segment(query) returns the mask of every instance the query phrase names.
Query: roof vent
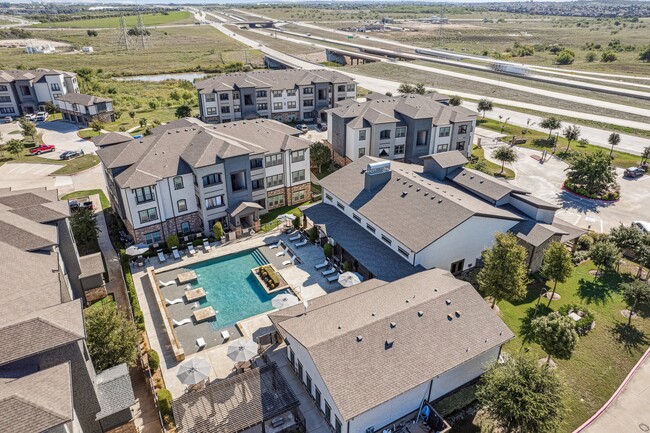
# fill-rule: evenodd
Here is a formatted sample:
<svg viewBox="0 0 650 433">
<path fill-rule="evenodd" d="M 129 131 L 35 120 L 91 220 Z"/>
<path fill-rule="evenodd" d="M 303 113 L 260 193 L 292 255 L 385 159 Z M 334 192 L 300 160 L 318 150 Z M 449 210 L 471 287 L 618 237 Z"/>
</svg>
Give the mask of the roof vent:
<svg viewBox="0 0 650 433">
<path fill-rule="evenodd" d="M 466 348 L 466 352 L 469 352 L 469 348 L 470 347 Z"/>
<path fill-rule="evenodd" d="M 479 183 L 482 184 L 484 183 L 484 180 L 480 180 Z"/>
<path fill-rule="evenodd" d="M 390 327 L 391 329 L 396 327 L 396 322 L 390 322 Z"/>
<path fill-rule="evenodd" d="M 440 199 L 438 200 L 438 204 L 442 203 L 442 201 L 444 200 Z"/>
<path fill-rule="evenodd" d="M 499 335 L 501 335 L 499 336 L 503 335 L 503 331 L 500 331 Z"/>
<path fill-rule="evenodd" d="M 401 177 L 399 177 L 395 180 L 400 181 L 401 179 Z"/>
<path fill-rule="evenodd" d="M 338 328 L 340 331 L 342 329 L 340 325 L 339 324 Z"/>
<path fill-rule="evenodd" d="M 452 303 L 453 302 L 449 299 L 448 299 L 445 301 L 447 305 L 451 305 Z"/>
<path fill-rule="evenodd" d="M 425 197 L 428 196 L 429 193 L 428 192 L 424 192 L 424 195 Z"/>
<path fill-rule="evenodd" d="M 167 131 L 167 134 L 170 135 L 171 135 L 171 131 Z"/>
<path fill-rule="evenodd" d="M 455 311 L 455 315 L 458 319 L 461 315 L 462 314 L 458 311 Z"/>
<path fill-rule="evenodd" d="M 486 344 L 488 342 L 488 338 L 486 338 L 485 341 Z"/>
<path fill-rule="evenodd" d="M 449 321 L 453 320 L 453 316 L 450 314 L 448 314 L 447 317 Z"/>
<path fill-rule="evenodd" d="M 373 317 L 377 315 L 373 312 L 372 314 L 371 312 L 371 316 L 373 316 Z"/>
<path fill-rule="evenodd" d="M 434 292 L 438 292 L 438 288 L 434 288 Z"/>
<path fill-rule="evenodd" d="M 385 350 L 387 350 L 393 347 L 394 341 L 392 340 L 386 340 L 385 343 Z"/>
<path fill-rule="evenodd" d="M 404 191 L 401 193 L 401 196 L 402 198 L 407 196 L 408 192 Z"/>
<path fill-rule="evenodd" d="M 409 184 L 409 188 L 412 188 L 413 186 L 413 184 Z"/>
<path fill-rule="evenodd" d="M 407 181 L 405 181 L 404 180 L 403 185 L 406 185 L 407 183 Z"/>
<path fill-rule="evenodd" d="M 424 312 L 422 311 L 418 311 L 418 317 L 422 317 L 424 314 Z"/>
<path fill-rule="evenodd" d="M 417 187 L 416 192 L 418 192 L 422 189 L 420 188 L 418 188 Z"/>
<path fill-rule="evenodd" d="M 363 336 L 362 335 L 358 335 L 356 338 L 357 342 L 361 342 L 363 340 Z"/>
<path fill-rule="evenodd" d="M 470 175 L 470 179 L 473 179 L 474 178 L 473 174 L 471 177 Z"/>
<path fill-rule="evenodd" d="M 462 176 L 465 176 L 466 174 L 466 172 L 464 172 L 463 171 Z"/>
</svg>

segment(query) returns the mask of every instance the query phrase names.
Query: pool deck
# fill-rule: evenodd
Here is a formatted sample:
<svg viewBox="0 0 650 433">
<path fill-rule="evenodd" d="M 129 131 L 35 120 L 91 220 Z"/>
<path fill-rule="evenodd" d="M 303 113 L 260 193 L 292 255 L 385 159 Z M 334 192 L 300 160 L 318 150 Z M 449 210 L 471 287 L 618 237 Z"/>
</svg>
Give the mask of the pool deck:
<svg viewBox="0 0 650 433">
<path fill-rule="evenodd" d="M 189 265 L 247 250 L 257 248 L 278 271 L 301 299 L 307 301 L 342 288 L 337 282 L 331 283 L 313 267 L 324 260 L 322 248 L 309 244 L 302 247 L 295 247 L 294 243 L 288 240 L 289 236 L 277 230 L 242 240 L 214 247 L 207 253 L 198 248 L 199 253 L 192 257 L 183 254 L 180 261 L 169 258 L 163 263 L 159 263 L 157 258 L 148 259 L 146 268 L 131 267 L 137 294 L 145 317 L 145 322 L 151 346 L 161 355 L 161 368 L 166 386 L 175 398 L 183 394 L 186 387 L 176 377 L 179 363 L 175 358 L 164 325 L 165 320 L 164 313 L 158 306 L 155 295 L 147 274 L 151 270 L 155 270 L 157 279 L 164 282 L 171 281 Z M 228 342 L 224 342 L 221 336 L 221 329 L 212 321 L 182 325 L 174 328 L 178 340 L 185 351 L 186 359 L 197 357 L 206 359 L 213 365 L 209 380 L 222 379 L 233 374 L 234 362 L 227 357 L 226 353 L 229 343 L 241 337 L 256 338 L 272 331 L 272 325 L 267 312 L 238 322 L 239 327 L 227 327 L 231 336 Z M 181 302 L 166 307 L 172 319 L 179 320 L 191 317 L 195 307 L 194 303 Z M 184 297 L 184 287 L 175 283 L 166 287 L 160 287 L 162 296 L 171 300 Z M 277 250 L 268 247 L 276 244 L 281 239 L 289 250 L 285 256 L 276 257 Z M 289 259 L 291 254 L 296 254 L 299 260 L 295 265 L 282 265 L 283 261 Z M 197 352 L 196 339 L 200 337 L 204 338 L 207 344 L 204 349 Z"/>
</svg>

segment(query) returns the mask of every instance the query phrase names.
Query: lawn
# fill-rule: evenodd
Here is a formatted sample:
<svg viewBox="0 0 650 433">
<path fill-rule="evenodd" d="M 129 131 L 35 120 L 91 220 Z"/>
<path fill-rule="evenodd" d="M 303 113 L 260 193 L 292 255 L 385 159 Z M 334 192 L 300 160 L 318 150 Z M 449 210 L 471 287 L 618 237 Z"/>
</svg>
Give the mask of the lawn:
<svg viewBox="0 0 650 433">
<path fill-rule="evenodd" d="M 514 171 L 510 169 L 506 166 L 503 171 L 503 174 L 501 171 L 501 165 L 493 163 L 485 158 L 484 153 L 484 149 L 480 148 L 474 147 L 471 155 L 479 160 L 484 160 L 486 164 L 492 175 L 496 177 L 500 177 L 508 179 L 514 179 L 515 175 Z M 469 167 L 473 169 L 473 164 L 470 164 Z"/>
<path fill-rule="evenodd" d="M 627 320 L 620 312 L 626 307 L 622 299 L 620 284 L 631 279 L 630 272 L 635 274 L 637 267 L 631 263 L 623 265 L 620 273 L 610 272 L 597 279 L 588 271 L 596 269 L 592 262 L 587 261 L 576 267 L 571 277 L 566 283 L 558 284 L 557 292 L 562 298 L 552 302 L 551 309 L 556 310 L 563 305 L 573 303 L 585 306 L 594 314 L 596 326 L 590 333 L 581 338 L 571 360 L 554 360 L 558 366 L 558 372 L 567 386 L 569 411 L 558 433 L 571 432 L 592 415 L 607 401 L 646 349 L 650 341 L 650 319 L 633 319 L 633 329 L 626 326 Z M 532 317 L 540 290 L 544 287 L 543 283 L 538 282 L 531 284 L 527 298 L 523 302 L 511 303 L 503 300 L 498 305 L 502 319 L 517 336 L 503 347 L 509 353 L 521 350 L 526 327 L 522 326 Z M 537 344 L 525 342 L 524 348 L 538 358 L 545 358 L 545 354 Z M 546 307 L 548 300 L 541 299 L 537 316 L 551 312 Z M 552 290 L 552 283 L 546 283 L 545 290 Z"/>
<path fill-rule="evenodd" d="M 99 194 L 102 208 L 104 210 L 110 207 L 110 203 L 103 190 L 99 189 L 94 189 L 92 190 L 85 190 L 75 191 L 64 195 L 59 199 L 64 200 L 68 200 L 83 197 L 88 197 L 92 195 Z"/>
<path fill-rule="evenodd" d="M 298 207 L 306 206 L 312 204 L 310 201 L 293 206 L 287 206 L 275 209 L 265 214 L 260 217 L 261 229 L 262 231 L 267 232 L 272 230 L 284 222 L 276 219 L 279 215 L 284 214 L 291 214 L 301 218 L 302 214 Z"/>
<path fill-rule="evenodd" d="M 60 165 L 62 167 L 51 174 L 54 175 L 71 175 L 86 170 L 99 164 L 100 160 L 96 155 L 85 155 L 81 157 L 70 160 L 63 161 L 58 159 L 50 159 L 38 156 L 33 156 L 29 153 L 29 149 L 25 148 L 22 154 L 17 157 L 7 151 L 3 151 L 0 155 L 0 165 L 7 163 L 23 163 Z"/>
<path fill-rule="evenodd" d="M 70 160 L 64 161 L 64 166 L 60 169 L 52 173 L 53 176 L 60 175 L 69 175 L 81 172 L 91 168 L 99 164 L 100 160 L 98 156 L 94 155 L 88 155 L 88 154 L 81 157 Z"/>
<path fill-rule="evenodd" d="M 119 17 L 108 17 L 106 18 L 82 19 L 78 20 L 57 22 L 46 22 L 33 25 L 32 27 L 59 28 L 89 28 L 93 29 L 108 28 L 119 28 Z M 196 21 L 190 12 L 182 11 L 168 12 L 170 13 L 142 14 L 143 24 L 148 27 L 153 26 L 175 24 L 190 24 Z M 127 27 L 133 27 L 137 26 L 137 15 L 129 15 L 125 17 L 125 23 Z"/>
<path fill-rule="evenodd" d="M 81 138 L 88 139 L 98 136 L 101 133 L 89 128 L 87 129 L 83 129 L 78 132 L 78 134 Z"/>
</svg>

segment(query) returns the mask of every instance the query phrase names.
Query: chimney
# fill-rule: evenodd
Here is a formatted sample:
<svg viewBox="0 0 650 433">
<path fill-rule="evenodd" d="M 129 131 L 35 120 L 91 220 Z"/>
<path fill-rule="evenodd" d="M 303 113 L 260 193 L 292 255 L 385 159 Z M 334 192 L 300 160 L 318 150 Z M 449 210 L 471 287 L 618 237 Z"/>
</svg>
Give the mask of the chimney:
<svg viewBox="0 0 650 433">
<path fill-rule="evenodd" d="M 382 161 L 380 162 L 370 163 L 364 171 L 365 179 L 365 190 L 372 190 L 384 185 L 390 180 L 391 176 L 391 168 L 390 161 Z"/>
</svg>

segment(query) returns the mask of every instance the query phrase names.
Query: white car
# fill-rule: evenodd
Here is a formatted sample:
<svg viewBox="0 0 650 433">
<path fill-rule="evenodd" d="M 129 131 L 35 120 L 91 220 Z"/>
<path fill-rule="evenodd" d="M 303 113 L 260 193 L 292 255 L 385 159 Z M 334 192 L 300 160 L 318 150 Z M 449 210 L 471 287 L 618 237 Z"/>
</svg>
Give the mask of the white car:
<svg viewBox="0 0 650 433">
<path fill-rule="evenodd" d="M 44 111 L 39 111 L 36 115 L 36 121 L 44 121 L 47 119 L 48 115 L 48 113 Z"/>
<path fill-rule="evenodd" d="M 36 115 L 34 114 L 29 113 L 24 115 L 24 118 L 28 120 L 33 121 L 36 119 Z"/>
<path fill-rule="evenodd" d="M 633 226 L 637 226 L 639 229 L 645 233 L 650 233 L 650 222 L 644 221 L 634 221 L 633 224 Z"/>
</svg>

